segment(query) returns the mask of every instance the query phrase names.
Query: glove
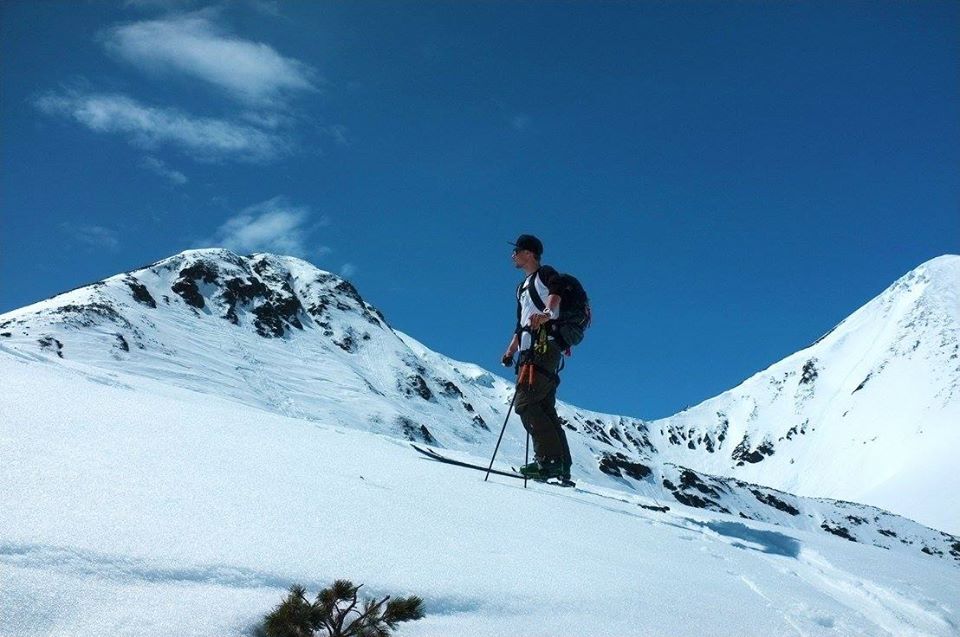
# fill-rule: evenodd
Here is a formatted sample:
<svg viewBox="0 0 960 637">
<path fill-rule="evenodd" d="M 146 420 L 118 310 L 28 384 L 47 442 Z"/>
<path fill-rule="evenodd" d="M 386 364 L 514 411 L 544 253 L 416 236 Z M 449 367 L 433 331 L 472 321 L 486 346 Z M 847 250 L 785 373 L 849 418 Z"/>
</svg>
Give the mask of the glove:
<svg viewBox="0 0 960 637">
<path fill-rule="evenodd" d="M 509 355 L 503 355 L 501 362 L 504 367 L 511 367 L 514 365 L 513 358 L 513 354 Z"/>
</svg>

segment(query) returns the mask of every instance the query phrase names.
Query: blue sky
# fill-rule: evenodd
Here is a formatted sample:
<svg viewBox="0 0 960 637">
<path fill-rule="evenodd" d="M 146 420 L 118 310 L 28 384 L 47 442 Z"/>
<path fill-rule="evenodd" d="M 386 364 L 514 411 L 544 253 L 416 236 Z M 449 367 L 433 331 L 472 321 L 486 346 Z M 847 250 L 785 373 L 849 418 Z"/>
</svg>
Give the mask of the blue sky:
<svg viewBox="0 0 960 637">
<path fill-rule="evenodd" d="M 592 298 L 597 320 L 568 365 L 559 397 L 588 408 L 649 418 L 665 416 L 716 394 L 811 342 L 914 266 L 942 254 L 960 252 L 960 2 L 326 2 L 320 3 L 147 1 L 70 3 L 7 0 L 0 10 L 0 313 L 196 246 L 290 253 L 348 277 L 391 323 L 444 354 L 495 369 L 512 329 L 514 284 L 507 242 L 520 233 L 537 233 L 547 246 L 544 261 L 580 277 Z"/>
</svg>

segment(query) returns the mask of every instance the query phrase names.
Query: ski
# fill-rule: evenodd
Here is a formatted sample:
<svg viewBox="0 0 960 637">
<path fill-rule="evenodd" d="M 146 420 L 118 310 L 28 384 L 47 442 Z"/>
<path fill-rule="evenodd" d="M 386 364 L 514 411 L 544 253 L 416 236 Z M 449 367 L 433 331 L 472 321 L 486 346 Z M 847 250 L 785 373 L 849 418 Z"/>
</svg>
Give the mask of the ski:
<svg viewBox="0 0 960 637">
<path fill-rule="evenodd" d="M 435 461 L 485 472 L 489 471 L 487 467 L 477 464 L 470 463 L 449 458 L 431 450 L 423 448 L 411 443 L 411 447 L 428 458 Z M 526 477 L 516 472 L 512 472 L 495 469 L 490 469 L 490 473 L 493 474 L 522 480 Z M 552 482 L 548 480 L 540 483 L 556 486 L 572 487 L 576 485 L 572 481 L 560 482 Z"/>
<path fill-rule="evenodd" d="M 645 509 L 658 512 L 666 512 L 671 509 L 667 506 L 656 506 L 639 503 L 632 503 L 627 500 L 598 493 L 577 487 L 576 483 L 572 480 L 560 481 L 553 479 L 543 482 L 538 481 L 528 478 L 528 480 L 545 484 L 573 489 L 578 492 L 616 501 L 628 504 L 635 504 Z M 411 447 L 423 455 L 432 460 L 443 463 L 486 472 L 488 468 L 480 465 L 453 459 L 442 455 L 434 451 L 411 443 Z M 524 476 L 515 471 L 511 472 L 495 469 L 489 469 L 492 474 L 524 480 Z"/>
<path fill-rule="evenodd" d="M 444 463 L 463 467 L 485 472 L 489 469 L 481 465 L 461 461 L 446 457 L 431 450 L 420 447 L 414 444 L 410 444 L 415 450 L 433 460 Z M 518 473 L 511 472 L 495 469 L 491 469 L 489 473 L 523 480 L 525 477 Z"/>
</svg>

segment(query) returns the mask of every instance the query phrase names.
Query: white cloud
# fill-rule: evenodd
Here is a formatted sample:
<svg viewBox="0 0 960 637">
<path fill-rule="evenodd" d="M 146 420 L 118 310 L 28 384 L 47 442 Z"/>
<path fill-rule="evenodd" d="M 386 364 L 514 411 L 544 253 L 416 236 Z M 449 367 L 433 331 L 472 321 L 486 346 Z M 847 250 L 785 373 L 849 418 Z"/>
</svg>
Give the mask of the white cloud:
<svg viewBox="0 0 960 637">
<path fill-rule="evenodd" d="M 116 94 L 86 94 L 73 91 L 60 94 L 50 93 L 35 100 L 36 106 L 45 113 L 69 118 L 97 132 L 123 134 L 133 143 L 149 148 L 170 144 L 198 160 L 234 160 L 260 162 L 273 160 L 289 150 L 289 143 L 280 136 L 251 126 L 213 118 L 195 117 L 176 109 L 146 106 L 127 96 Z"/>
<path fill-rule="evenodd" d="M 355 275 L 357 271 L 357 266 L 352 263 L 345 263 L 341 268 L 340 272 L 340 276 L 347 279 Z"/>
<path fill-rule="evenodd" d="M 314 256 L 321 256 L 330 252 L 328 247 L 307 248 L 310 237 L 317 228 L 328 224 L 329 220 L 325 217 L 314 223 L 310 223 L 310 211 L 308 207 L 292 205 L 283 197 L 278 196 L 245 209 L 226 221 L 216 232 L 214 236 L 202 244 L 222 246 L 239 253 L 268 252 L 299 257 Z"/>
<path fill-rule="evenodd" d="M 60 230 L 80 242 L 96 248 L 115 249 L 119 246 L 119 240 L 117 234 L 114 230 L 100 226 L 94 225 L 77 225 L 70 223 L 63 223 L 59 225 Z"/>
<path fill-rule="evenodd" d="M 127 24 L 112 28 L 101 35 L 104 46 L 120 58 L 143 69 L 155 72 L 174 72 L 193 77 L 224 90 L 237 99 L 253 105 L 264 106 L 282 104 L 290 94 L 316 90 L 317 74 L 313 68 L 295 59 L 284 57 L 269 45 L 239 38 L 228 33 L 211 19 L 215 12 L 202 11 L 189 14 Z"/>
<path fill-rule="evenodd" d="M 163 161 L 156 158 L 148 156 L 143 159 L 141 166 L 154 173 L 168 180 L 175 185 L 182 185 L 188 183 L 188 178 L 182 173 L 176 170 L 169 168 Z"/>
</svg>

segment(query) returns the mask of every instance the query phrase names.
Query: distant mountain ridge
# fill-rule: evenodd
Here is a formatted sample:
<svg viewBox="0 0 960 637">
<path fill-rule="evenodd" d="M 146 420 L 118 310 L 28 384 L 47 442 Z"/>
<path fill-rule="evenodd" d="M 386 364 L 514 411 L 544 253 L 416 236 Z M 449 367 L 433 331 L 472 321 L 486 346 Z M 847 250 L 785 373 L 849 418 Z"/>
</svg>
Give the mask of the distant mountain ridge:
<svg viewBox="0 0 960 637">
<path fill-rule="evenodd" d="M 63 365 L 122 384 L 127 375 L 153 378 L 199 392 L 219 394 L 248 407 L 443 447 L 453 454 L 489 455 L 510 401 L 513 385 L 475 365 L 450 360 L 391 328 L 383 315 L 343 279 L 296 258 L 265 254 L 239 256 L 223 249 L 192 250 L 0 316 L 0 353 Z M 652 422 L 586 411 L 562 403 L 557 407 L 569 431 L 577 475 L 595 483 L 788 526 L 817 529 L 882 547 L 919 551 L 960 562 L 959 540 L 866 506 L 790 496 L 791 487 L 814 488 L 797 476 L 823 462 L 846 462 L 827 453 L 835 443 L 833 410 L 824 421 L 815 412 L 840 366 L 831 349 L 853 341 L 877 313 L 861 309 L 815 345 L 767 369 L 734 390 L 670 418 Z M 907 312 L 914 323 L 902 329 L 923 328 L 923 344 L 934 329 L 941 340 L 912 347 L 897 345 L 883 361 L 861 360 L 868 382 L 853 392 L 857 400 L 882 397 L 886 379 L 902 373 L 900 359 L 939 363 L 944 343 L 956 344 L 956 320 L 931 301 L 920 310 Z M 880 296 L 880 316 L 901 317 L 904 298 L 926 298 L 924 290 L 958 269 L 959 257 L 945 257 L 920 267 Z M 507 463 L 523 456 L 524 432 L 516 421 L 508 429 L 500 458 Z M 937 379 L 940 412 L 949 416 L 956 405 L 956 373 Z M 786 403 L 788 396 L 791 419 L 766 418 L 766 412 Z M 818 440 L 827 431 L 830 440 L 797 446 L 795 440 Z M 940 435 L 944 416 L 937 415 L 930 427 Z M 755 385 L 769 388 L 768 394 L 749 393 Z"/>
<path fill-rule="evenodd" d="M 960 448 L 960 257 L 949 255 L 931 260 L 910 272 L 807 348 L 788 357 L 724 393 L 673 416 L 648 423 L 662 458 L 701 470 L 757 482 L 802 495 L 839 498 L 868 503 L 909 515 L 946 529 L 960 529 L 960 506 L 950 494 L 960 491 L 960 478 L 953 469 L 953 450 Z"/>
</svg>

